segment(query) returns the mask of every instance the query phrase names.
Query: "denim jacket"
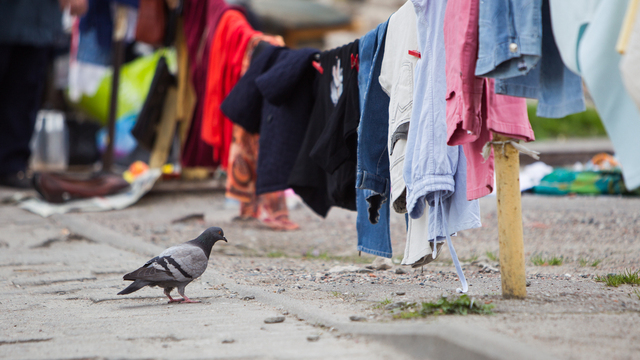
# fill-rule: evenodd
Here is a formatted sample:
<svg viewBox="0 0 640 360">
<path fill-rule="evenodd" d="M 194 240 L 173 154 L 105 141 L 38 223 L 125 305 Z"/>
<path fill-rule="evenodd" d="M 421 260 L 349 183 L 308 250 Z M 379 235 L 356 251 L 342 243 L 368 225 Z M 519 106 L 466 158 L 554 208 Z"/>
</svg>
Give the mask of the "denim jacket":
<svg viewBox="0 0 640 360">
<path fill-rule="evenodd" d="M 541 10 L 542 0 L 481 0 L 479 15 L 479 39 L 478 56 L 475 75 L 496 78 L 507 78 L 526 74 L 535 67 L 541 57 L 542 30 L 541 23 Z"/>
<path fill-rule="evenodd" d="M 541 25 L 543 35 L 541 47 L 541 58 L 536 67 L 525 75 L 504 79 L 496 79 L 495 86 L 495 92 L 499 94 L 538 99 L 537 115 L 541 117 L 554 118 L 561 118 L 574 113 L 582 112 L 586 110 L 581 76 L 571 71 L 564 63 L 561 57 L 553 35 L 549 6 L 549 0 L 543 0 Z"/>
</svg>

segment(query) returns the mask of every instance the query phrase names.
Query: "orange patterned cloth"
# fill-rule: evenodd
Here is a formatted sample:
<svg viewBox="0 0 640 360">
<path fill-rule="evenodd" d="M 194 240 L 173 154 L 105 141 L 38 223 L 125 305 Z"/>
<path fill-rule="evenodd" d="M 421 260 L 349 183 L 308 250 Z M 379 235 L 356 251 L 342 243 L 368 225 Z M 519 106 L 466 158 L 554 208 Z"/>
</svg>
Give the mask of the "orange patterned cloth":
<svg viewBox="0 0 640 360">
<path fill-rule="evenodd" d="M 232 124 L 229 119 L 225 117 L 219 108 L 222 102 L 240 78 L 244 58 L 247 46 L 251 38 L 262 33 L 253 29 L 241 12 L 236 10 L 227 10 L 222 16 L 217 26 L 211 46 L 204 99 L 204 104 L 201 136 L 204 141 L 213 147 L 213 158 L 221 163 L 222 169 L 227 169 L 229 154 L 229 149 L 232 138 Z"/>
</svg>

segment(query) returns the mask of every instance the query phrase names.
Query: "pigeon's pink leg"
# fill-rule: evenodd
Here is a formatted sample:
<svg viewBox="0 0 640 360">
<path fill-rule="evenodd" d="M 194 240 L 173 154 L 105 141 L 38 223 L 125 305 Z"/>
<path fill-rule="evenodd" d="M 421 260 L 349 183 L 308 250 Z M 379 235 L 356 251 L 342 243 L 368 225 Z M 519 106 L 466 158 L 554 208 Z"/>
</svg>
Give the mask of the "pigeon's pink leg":
<svg viewBox="0 0 640 360">
<path fill-rule="evenodd" d="M 185 296 L 182 297 L 184 297 L 181 302 L 184 303 L 199 303 L 202 301 L 196 300 L 192 300 Z"/>
<path fill-rule="evenodd" d="M 173 299 L 170 295 L 170 293 L 172 289 L 166 289 L 165 288 L 164 293 L 169 299 L 169 301 L 168 303 L 182 302 L 184 299 L 179 299 L 181 300 L 175 299 Z"/>
<path fill-rule="evenodd" d="M 184 288 L 178 287 L 178 293 L 183 297 L 182 302 L 183 303 L 200 303 L 200 301 L 195 301 L 188 298 L 184 293 Z"/>
</svg>

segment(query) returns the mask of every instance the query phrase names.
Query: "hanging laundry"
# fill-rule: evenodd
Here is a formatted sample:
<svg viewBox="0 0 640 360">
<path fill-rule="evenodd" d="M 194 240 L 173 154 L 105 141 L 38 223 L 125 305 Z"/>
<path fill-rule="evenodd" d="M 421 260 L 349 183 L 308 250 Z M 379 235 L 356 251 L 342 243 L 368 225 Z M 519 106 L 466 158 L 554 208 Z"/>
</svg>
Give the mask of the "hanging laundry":
<svg viewBox="0 0 640 360">
<path fill-rule="evenodd" d="M 438 237 L 447 239 L 449 249 L 462 285 L 462 292 L 468 291 L 466 282 L 449 236 L 455 232 L 481 226 L 478 201 L 466 201 L 466 160 L 461 146 L 446 146 L 446 79 L 445 66 L 444 21 L 446 0 L 412 0 L 415 9 L 417 20 L 419 50 L 421 57 L 418 61 L 415 69 L 414 100 L 405 156 L 404 174 L 407 190 L 407 209 L 409 216 L 415 219 L 421 217 L 429 204 L 429 240 L 437 241 Z M 429 241 L 424 241 L 421 253 L 405 253 L 404 263 L 413 263 L 433 249 L 433 257 L 437 256 L 436 246 L 429 246 Z"/>
<path fill-rule="evenodd" d="M 517 139 L 528 141 L 534 140 L 534 134 L 528 118 L 525 99 L 494 94 L 494 79 L 478 77 L 475 75 L 478 46 L 478 28 L 480 0 L 450 0 L 447 5 L 444 23 L 444 33 L 446 57 L 447 97 L 446 103 L 447 125 L 447 144 L 452 145 L 462 145 L 467 159 L 467 199 L 471 200 L 483 197 L 491 193 L 494 185 L 494 169 L 493 152 L 486 161 L 481 154 L 483 146 L 492 139 L 492 133 L 498 133 Z"/>
<path fill-rule="evenodd" d="M 632 26 L 628 44 L 625 52 L 621 60 L 620 65 L 621 77 L 628 93 L 635 103 L 637 108 L 640 109 L 640 67 L 637 66 L 640 64 L 640 11 L 636 11 L 635 18 L 635 20 Z"/>
<path fill-rule="evenodd" d="M 406 188 L 402 172 L 403 170 L 406 144 L 413 103 L 414 69 L 420 55 L 418 48 L 416 16 L 413 4 L 408 0 L 389 20 L 386 41 L 379 79 L 382 90 L 390 96 L 390 105 L 388 110 L 389 122 L 387 143 L 389 155 L 391 187 L 391 203 L 395 211 L 399 213 L 406 213 Z"/>
<path fill-rule="evenodd" d="M 536 67 L 542 55 L 541 50 L 542 29 L 541 22 L 541 8 L 542 0 L 495 0 L 480 2 L 479 13 L 479 44 L 477 64 L 475 75 L 496 78 L 507 78 L 524 75 Z"/>
<path fill-rule="evenodd" d="M 563 62 L 554 39 L 551 23 L 549 7 L 549 0 L 542 0 L 541 22 L 542 34 L 541 44 L 539 44 L 541 56 L 534 68 L 525 75 L 506 78 L 497 78 L 495 85 L 495 91 L 499 94 L 538 99 L 536 116 L 551 118 L 561 118 L 571 114 L 586 111 L 581 77 L 570 70 Z M 480 39 L 487 38 L 486 27 L 480 27 Z M 489 2 L 482 2 L 480 14 Z"/>
<path fill-rule="evenodd" d="M 640 186 L 640 143 L 637 139 L 640 129 L 640 112 L 625 89 L 619 70 L 621 57 L 614 48 L 625 13 L 627 1 L 599 1 L 597 6 L 592 7 L 594 14 L 586 14 L 581 19 L 570 15 L 573 10 L 582 6 L 582 1 L 551 1 L 551 15 L 554 20 L 554 34 L 560 44 L 567 44 L 574 48 L 559 48 L 560 53 L 570 54 L 564 58 L 569 58 L 578 46 L 576 67 L 580 72 L 588 89 L 615 150 L 616 156 L 621 164 L 626 188 L 632 191 Z M 561 39 L 566 36 L 577 36 L 577 38 Z M 587 24 L 583 21 L 592 20 Z M 560 24 L 555 28 L 556 23 Z"/>
<path fill-rule="evenodd" d="M 211 168 L 217 167 L 220 161 L 214 161 L 213 154 L 213 147 L 202 140 L 201 136 L 202 130 L 202 121 L 204 98 L 209 60 L 210 46 L 219 20 L 223 13 L 232 8 L 237 9 L 228 5 L 222 0 L 184 0 L 183 5 L 184 28 L 189 58 L 191 74 L 191 79 L 196 95 L 196 102 L 191 121 L 188 134 L 183 147 L 181 160 L 184 167 L 201 166 Z"/>
<path fill-rule="evenodd" d="M 318 72 L 310 66 L 314 54 L 319 52 L 314 49 L 306 49 L 294 50 L 282 47 L 276 47 L 263 42 L 257 49 L 247 73 L 238 82 L 221 105 L 222 112 L 232 121 L 251 133 L 260 133 L 260 156 L 258 156 L 256 194 L 288 189 L 287 183 L 301 146 L 315 99 L 315 89 L 313 85 Z"/>
<path fill-rule="evenodd" d="M 275 230 L 291 230 L 298 229 L 298 225 L 290 221 L 284 191 L 278 191 L 256 195 L 257 167 L 259 156 L 259 135 L 249 133 L 239 125 L 233 123 L 233 136 L 229 151 L 229 157 L 228 174 L 226 184 L 226 197 L 235 199 L 240 202 L 240 220 L 258 219 L 262 223 Z M 285 45 L 281 36 L 272 36 L 260 34 L 253 37 L 248 43 L 242 63 L 241 72 L 242 79 L 246 79 L 246 72 L 264 47 L 259 44 L 269 46 L 269 43 L 280 46 Z M 238 89 L 239 82 L 231 93 Z"/>
<path fill-rule="evenodd" d="M 216 55 L 209 57 L 209 63 L 207 71 L 207 79 L 204 98 L 202 129 L 201 135 L 203 140 L 213 146 L 213 157 L 215 161 L 219 161 L 223 169 L 227 169 L 232 132 L 232 124 L 219 109 L 220 105 L 239 79 L 242 66 L 242 60 L 248 43 L 251 38 L 260 33 L 252 28 L 241 11 L 229 10 L 223 14 L 217 27 L 214 38 L 211 44 L 211 53 Z"/>
<path fill-rule="evenodd" d="M 391 204 L 397 213 L 406 213 L 406 188 L 403 176 L 403 171 L 406 145 L 413 104 L 414 82 L 414 68 L 421 55 L 418 48 L 416 17 L 413 3 L 409 0 L 389 18 L 386 36 L 386 41 L 378 80 L 382 90 L 391 97 L 387 111 L 388 117 L 387 147 L 389 155 L 391 190 Z M 407 230 L 405 250 L 405 265 L 422 266 L 434 260 L 427 246 L 432 246 L 434 242 L 429 242 L 428 221 L 428 212 L 425 212 L 418 220 L 407 216 Z M 441 240 L 438 244 L 438 253 L 443 243 Z"/>
<path fill-rule="evenodd" d="M 385 48 L 385 41 L 388 22 L 384 22 L 361 38 L 359 42 L 359 60 L 358 81 L 361 119 L 358 128 L 358 135 L 356 193 L 358 251 L 389 258 L 392 254 L 390 231 L 390 213 L 389 198 L 390 188 L 389 161 L 387 145 L 387 132 L 389 120 L 389 97 L 382 89 L 378 80 Z"/>
<path fill-rule="evenodd" d="M 582 38 L 587 27 L 596 14 L 596 9 L 601 0 L 566 1 L 560 0 L 553 0 L 549 1 L 551 17 L 551 28 L 552 26 L 555 41 L 564 64 L 573 72 L 577 74 L 581 74 L 578 61 L 578 51 Z"/>
<path fill-rule="evenodd" d="M 338 48 L 320 53 L 320 64 L 323 70 L 316 83 L 317 96 L 300 151 L 288 182 L 289 186 L 299 195 L 309 207 L 321 216 L 325 216 L 331 206 L 339 206 L 351 210 L 356 210 L 355 178 L 356 174 L 357 129 L 359 120 L 358 67 L 358 40 Z"/>
</svg>

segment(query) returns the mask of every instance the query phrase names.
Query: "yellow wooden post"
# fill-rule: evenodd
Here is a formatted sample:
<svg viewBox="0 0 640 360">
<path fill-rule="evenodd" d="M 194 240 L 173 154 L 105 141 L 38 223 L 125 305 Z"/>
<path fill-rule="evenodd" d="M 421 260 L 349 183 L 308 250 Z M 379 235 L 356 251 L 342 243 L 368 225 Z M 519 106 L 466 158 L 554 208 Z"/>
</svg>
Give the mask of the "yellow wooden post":
<svg viewBox="0 0 640 360">
<path fill-rule="evenodd" d="M 149 162 L 149 167 L 154 168 L 160 168 L 166 163 L 171 147 L 175 133 L 176 123 L 176 114 L 177 92 L 175 87 L 169 87 L 165 100 L 160 121 L 157 128 L 155 142 L 151 154 Z"/>
<path fill-rule="evenodd" d="M 495 163 L 499 241 L 499 251 L 502 292 L 504 298 L 513 298 L 522 299 L 526 297 L 526 280 L 523 235 L 523 228 L 519 179 L 519 152 L 510 144 L 503 145 L 493 144 Z M 511 139 L 494 133 L 494 141 L 506 141 Z"/>
</svg>

